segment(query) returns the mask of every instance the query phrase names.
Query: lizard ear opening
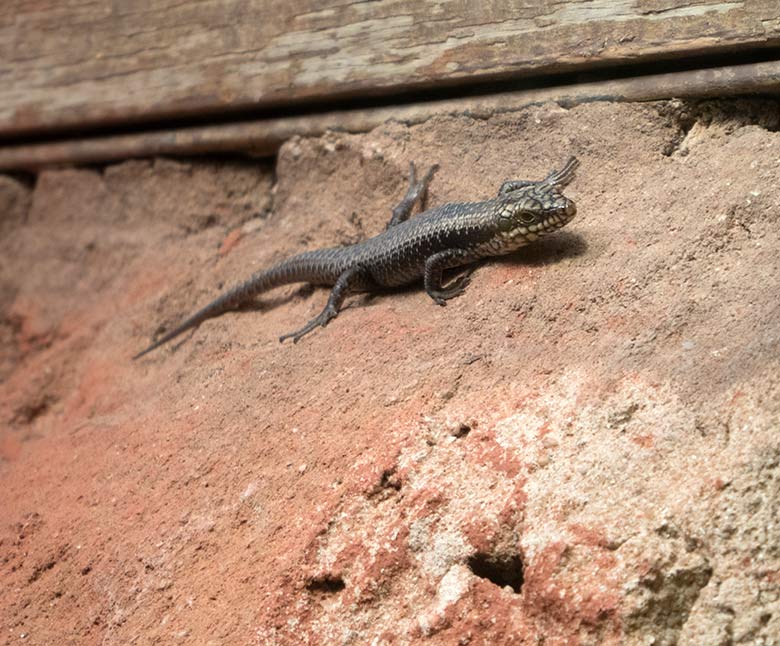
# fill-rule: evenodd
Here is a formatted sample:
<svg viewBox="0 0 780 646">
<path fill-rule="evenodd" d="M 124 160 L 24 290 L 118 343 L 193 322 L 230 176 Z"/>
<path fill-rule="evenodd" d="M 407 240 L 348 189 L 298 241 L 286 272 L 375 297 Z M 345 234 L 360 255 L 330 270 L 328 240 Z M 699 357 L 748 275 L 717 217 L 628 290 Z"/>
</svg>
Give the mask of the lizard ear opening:
<svg viewBox="0 0 780 646">
<path fill-rule="evenodd" d="M 529 225 L 534 224 L 537 220 L 537 216 L 533 213 L 528 211 L 522 211 L 517 215 L 519 215 L 519 219 L 522 224 Z"/>
</svg>

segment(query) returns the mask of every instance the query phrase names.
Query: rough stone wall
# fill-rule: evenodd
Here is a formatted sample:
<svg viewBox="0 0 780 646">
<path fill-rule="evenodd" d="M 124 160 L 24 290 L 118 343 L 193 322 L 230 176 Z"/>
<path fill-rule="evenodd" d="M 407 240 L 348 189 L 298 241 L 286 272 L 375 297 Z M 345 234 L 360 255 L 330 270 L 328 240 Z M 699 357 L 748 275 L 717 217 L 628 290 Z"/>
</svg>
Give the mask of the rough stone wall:
<svg viewBox="0 0 780 646">
<path fill-rule="evenodd" d="M 0 574 L 0 625 L 7 643 L 502 644 L 780 644 L 780 187 L 780 145 L 774 104 L 699 105 L 594 103 L 567 110 L 551 103 L 485 120 L 441 116 L 414 128 L 390 123 L 366 135 L 290 141 L 272 168 L 239 160 L 130 162 L 106 168 L 48 171 L 31 181 L 0 179 Z M 209 321 L 179 342 L 135 363 L 128 360 L 158 328 L 168 327 L 250 272 L 302 249 L 350 243 L 381 230 L 404 187 L 408 162 L 441 163 L 429 203 L 487 198 L 508 178 L 540 178 L 571 153 L 582 159 L 577 178 L 566 192 L 578 203 L 578 216 L 565 230 L 514 256 L 480 266 L 466 294 L 440 309 L 418 288 L 373 297 L 357 296 L 331 325 L 294 346 L 276 339 L 320 311 L 327 293 L 290 286 L 259 300 L 257 307 Z"/>
</svg>

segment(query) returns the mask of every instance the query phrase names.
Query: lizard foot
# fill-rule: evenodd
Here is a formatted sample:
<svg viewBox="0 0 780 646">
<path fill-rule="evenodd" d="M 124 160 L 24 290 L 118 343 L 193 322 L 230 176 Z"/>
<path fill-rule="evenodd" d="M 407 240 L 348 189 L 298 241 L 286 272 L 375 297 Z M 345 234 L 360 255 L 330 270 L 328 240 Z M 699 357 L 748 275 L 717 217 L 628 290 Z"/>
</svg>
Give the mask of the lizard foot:
<svg viewBox="0 0 780 646">
<path fill-rule="evenodd" d="M 337 309 L 328 305 L 319 315 L 310 321 L 302 328 L 296 331 L 280 336 L 278 341 L 281 343 L 288 339 L 292 339 L 294 344 L 306 335 L 318 327 L 325 327 L 331 320 L 337 316 Z"/>
<path fill-rule="evenodd" d="M 438 290 L 433 290 L 429 291 L 429 294 L 437 304 L 444 306 L 446 305 L 446 301 L 461 295 L 469 284 L 471 279 L 469 274 L 458 276 L 449 287 Z"/>
</svg>

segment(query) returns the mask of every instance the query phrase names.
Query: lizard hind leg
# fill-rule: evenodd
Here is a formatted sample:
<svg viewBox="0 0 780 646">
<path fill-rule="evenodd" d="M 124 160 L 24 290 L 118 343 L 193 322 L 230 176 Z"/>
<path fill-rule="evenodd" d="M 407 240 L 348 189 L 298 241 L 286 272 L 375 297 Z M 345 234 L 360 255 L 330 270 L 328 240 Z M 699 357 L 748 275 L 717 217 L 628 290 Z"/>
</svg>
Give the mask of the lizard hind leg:
<svg viewBox="0 0 780 646">
<path fill-rule="evenodd" d="M 417 181 L 416 168 L 413 162 L 410 162 L 409 181 L 409 186 L 407 192 L 404 197 L 392 211 L 392 216 L 386 227 L 388 229 L 407 220 L 410 216 L 416 202 L 419 200 L 423 208 L 427 194 L 428 186 L 439 167 L 437 163 L 431 166 L 421 180 Z"/>
<path fill-rule="evenodd" d="M 337 316 L 345 299 L 364 279 L 364 272 L 360 266 L 347 269 L 338 278 L 332 289 L 325 307 L 319 314 L 299 330 L 280 336 L 280 343 L 290 338 L 296 343 L 303 337 L 318 327 L 325 327 L 331 320 Z"/>
</svg>

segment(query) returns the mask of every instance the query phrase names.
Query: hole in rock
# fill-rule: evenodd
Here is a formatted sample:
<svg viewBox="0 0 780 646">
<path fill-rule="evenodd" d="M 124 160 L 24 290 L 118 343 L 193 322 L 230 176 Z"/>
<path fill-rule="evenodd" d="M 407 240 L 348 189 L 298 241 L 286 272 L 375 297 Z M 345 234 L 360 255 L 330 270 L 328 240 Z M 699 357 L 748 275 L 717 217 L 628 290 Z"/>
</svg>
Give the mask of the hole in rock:
<svg viewBox="0 0 780 646">
<path fill-rule="evenodd" d="M 520 592 L 523 582 L 523 563 L 519 554 L 495 554 L 477 553 L 469 558 L 467 565 L 475 575 L 488 580 L 502 588 L 508 586 L 516 593 Z"/>
<path fill-rule="evenodd" d="M 328 575 L 316 578 L 309 581 L 306 586 L 309 591 L 325 593 L 330 594 L 340 592 L 345 588 L 345 584 L 342 578 Z"/>
<path fill-rule="evenodd" d="M 385 489 L 390 488 L 399 491 L 401 488 L 401 484 L 396 475 L 396 468 L 395 466 L 382 472 L 380 483 L 380 488 Z"/>
</svg>

